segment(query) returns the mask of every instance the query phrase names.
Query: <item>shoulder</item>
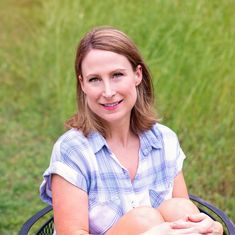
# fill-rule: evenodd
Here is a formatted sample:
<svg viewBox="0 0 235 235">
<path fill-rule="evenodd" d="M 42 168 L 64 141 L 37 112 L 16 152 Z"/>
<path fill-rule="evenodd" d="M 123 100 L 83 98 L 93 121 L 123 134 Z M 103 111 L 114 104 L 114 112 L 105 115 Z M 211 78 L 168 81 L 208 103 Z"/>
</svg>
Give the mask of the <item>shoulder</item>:
<svg viewBox="0 0 235 235">
<path fill-rule="evenodd" d="M 160 140 L 163 144 L 166 152 L 167 148 L 170 151 L 174 150 L 173 149 L 177 150 L 179 145 L 179 142 L 178 137 L 174 131 L 170 128 L 164 125 L 157 123 L 152 127 L 152 131 L 157 135 L 158 140 Z"/>
<path fill-rule="evenodd" d="M 156 123 L 156 125 L 155 123 L 151 129 L 152 132 L 159 136 L 159 135 L 163 138 L 171 138 L 175 139 L 176 138 L 177 140 L 177 136 L 176 134 L 173 130 L 166 126 L 162 124 L 158 123 Z"/>
<path fill-rule="evenodd" d="M 164 148 L 165 153 L 168 159 L 173 159 L 175 155 L 176 157 L 177 159 L 180 155 L 181 159 L 183 159 L 186 157 L 181 149 L 178 137 L 174 131 L 168 127 L 161 124 L 157 124 L 152 128 L 155 128 L 160 134 L 162 142 L 163 142 Z"/>
<path fill-rule="evenodd" d="M 83 140 L 87 139 L 86 138 L 82 132 L 83 131 L 81 131 L 77 129 L 74 128 L 70 129 L 61 135 L 57 140 L 59 142 L 69 142 L 76 139 Z"/>
<path fill-rule="evenodd" d="M 58 138 L 55 143 L 54 146 L 59 147 L 59 146 L 62 147 L 67 148 L 78 145 L 80 146 L 84 145 L 87 141 L 87 139 L 83 134 L 82 132 L 74 128 L 67 131 Z"/>
<path fill-rule="evenodd" d="M 173 131 L 168 127 L 158 123 L 155 123 L 151 128 L 151 129 L 146 131 L 142 133 L 141 138 L 141 142 L 143 147 L 149 149 L 150 149 L 150 146 L 157 148 L 163 148 L 161 147 L 167 148 L 165 147 L 170 148 L 173 146 L 177 145 L 178 141 L 177 137 L 174 131 Z"/>
<path fill-rule="evenodd" d="M 86 160 L 87 161 L 89 160 L 94 161 L 95 154 L 105 145 L 105 140 L 101 134 L 97 132 L 90 133 L 87 137 L 83 134 L 83 132 L 77 129 L 73 128 L 66 132 L 58 138 L 54 145 L 53 150 L 54 155 L 57 155 L 63 158 L 73 158 L 76 160 L 78 157 Z"/>
<path fill-rule="evenodd" d="M 63 134 L 58 138 L 54 144 L 53 148 L 53 152 L 52 156 L 58 159 L 58 158 L 62 159 L 67 158 L 73 156 L 81 156 L 88 152 L 89 147 L 89 143 L 87 138 L 84 136 L 82 132 L 76 129 L 70 129 Z"/>
</svg>

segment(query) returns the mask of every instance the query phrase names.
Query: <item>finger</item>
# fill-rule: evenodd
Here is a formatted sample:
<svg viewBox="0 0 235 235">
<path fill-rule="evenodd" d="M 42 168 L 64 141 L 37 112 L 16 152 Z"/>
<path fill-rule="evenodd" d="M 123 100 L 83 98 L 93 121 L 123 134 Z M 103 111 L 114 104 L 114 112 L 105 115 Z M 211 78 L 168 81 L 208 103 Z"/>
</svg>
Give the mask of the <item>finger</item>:
<svg viewBox="0 0 235 235">
<path fill-rule="evenodd" d="M 202 235 L 202 233 L 196 232 L 189 232 L 186 234 L 193 235 Z M 207 234 L 206 233 L 206 235 L 207 235 Z"/>
<path fill-rule="evenodd" d="M 188 228 L 195 227 L 195 223 L 191 222 L 188 222 L 180 220 L 181 221 L 178 221 L 171 223 L 171 228 L 174 229 L 184 229 Z"/>
<path fill-rule="evenodd" d="M 204 234 L 210 233 L 214 230 L 212 230 L 212 226 L 210 222 L 204 220 L 204 221 L 196 223 L 195 222 L 191 222 L 179 221 L 171 223 L 171 225 L 170 225 L 172 229 L 177 230 L 185 231 L 187 235 L 187 232 L 197 232 L 201 234 L 203 233 Z"/>
<path fill-rule="evenodd" d="M 206 214 L 202 213 L 196 213 L 198 214 L 193 214 L 189 216 L 188 215 L 188 220 L 192 221 L 193 222 L 199 222 L 203 220 L 208 217 Z"/>
<path fill-rule="evenodd" d="M 203 234 L 201 233 L 195 228 L 189 228 L 185 229 L 173 229 L 173 230 L 171 234 L 176 235 L 188 235 L 186 234 L 195 235 L 199 235 Z"/>
<path fill-rule="evenodd" d="M 189 216 L 189 220 L 193 223 L 198 225 L 200 228 L 200 233 L 211 233 L 213 230 L 214 221 L 207 215 L 203 213 L 198 213 L 200 214 L 197 214 Z"/>
</svg>

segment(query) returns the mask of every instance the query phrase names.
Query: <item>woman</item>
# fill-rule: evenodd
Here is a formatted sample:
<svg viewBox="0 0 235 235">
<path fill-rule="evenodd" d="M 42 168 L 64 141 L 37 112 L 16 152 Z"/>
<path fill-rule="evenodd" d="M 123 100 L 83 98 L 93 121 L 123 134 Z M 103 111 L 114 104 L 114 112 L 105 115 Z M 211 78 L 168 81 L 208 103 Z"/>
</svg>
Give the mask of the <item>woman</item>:
<svg viewBox="0 0 235 235">
<path fill-rule="evenodd" d="M 75 66 L 77 81 L 77 93 L 78 113 L 66 123 L 71 129 L 59 138 L 54 146 L 50 165 L 44 174 L 44 180 L 41 186 L 41 196 L 44 201 L 53 204 L 55 227 L 57 234 L 105 234 L 109 235 L 118 234 L 143 234 L 147 235 L 156 234 L 222 234 L 222 228 L 220 224 L 211 220 L 208 216 L 201 214 L 189 199 L 182 171 L 182 167 L 185 156 L 180 147 L 175 133 L 168 128 L 158 123 L 153 109 L 154 103 L 152 80 L 149 72 L 135 45 L 122 31 L 109 27 L 100 27 L 88 32 L 80 42 L 77 51 Z"/>
</svg>

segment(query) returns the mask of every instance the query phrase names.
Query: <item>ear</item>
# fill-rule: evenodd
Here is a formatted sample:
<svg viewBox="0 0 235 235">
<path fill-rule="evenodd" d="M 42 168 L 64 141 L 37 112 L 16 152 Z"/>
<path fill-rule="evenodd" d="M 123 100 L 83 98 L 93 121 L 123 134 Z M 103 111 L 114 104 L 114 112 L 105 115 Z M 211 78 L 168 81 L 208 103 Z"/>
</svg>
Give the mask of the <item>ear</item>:
<svg viewBox="0 0 235 235">
<path fill-rule="evenodd" d="M 82 91 L 85 93 L 84 83 L 83 79 L 81 75 L 79 75 L 79 80 L 81 87 Z"/>
<path fill-rule="evenodd" d="M 137 65 L 135 73 L 135 85 L 137 86 L 141 83 L 143 75 L 142 74 L 142 69 L 141 65 Z"/>
</svg>

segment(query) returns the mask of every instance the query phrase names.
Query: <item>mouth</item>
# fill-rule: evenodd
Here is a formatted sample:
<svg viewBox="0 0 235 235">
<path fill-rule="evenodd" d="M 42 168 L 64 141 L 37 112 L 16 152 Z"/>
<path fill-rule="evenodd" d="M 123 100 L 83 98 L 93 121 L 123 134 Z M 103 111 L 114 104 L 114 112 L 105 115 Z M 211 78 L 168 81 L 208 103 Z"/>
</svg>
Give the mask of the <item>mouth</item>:
<svg viewBox="0 0 235 235">
<path fill-rule="evenodd" d="M 100 104 L 103 106 L 107 108 L 111 108 L 116 106 L 122 102 L 124 100 L 120 100 L 120 101 L 110 103 Z"/>
</svg>

